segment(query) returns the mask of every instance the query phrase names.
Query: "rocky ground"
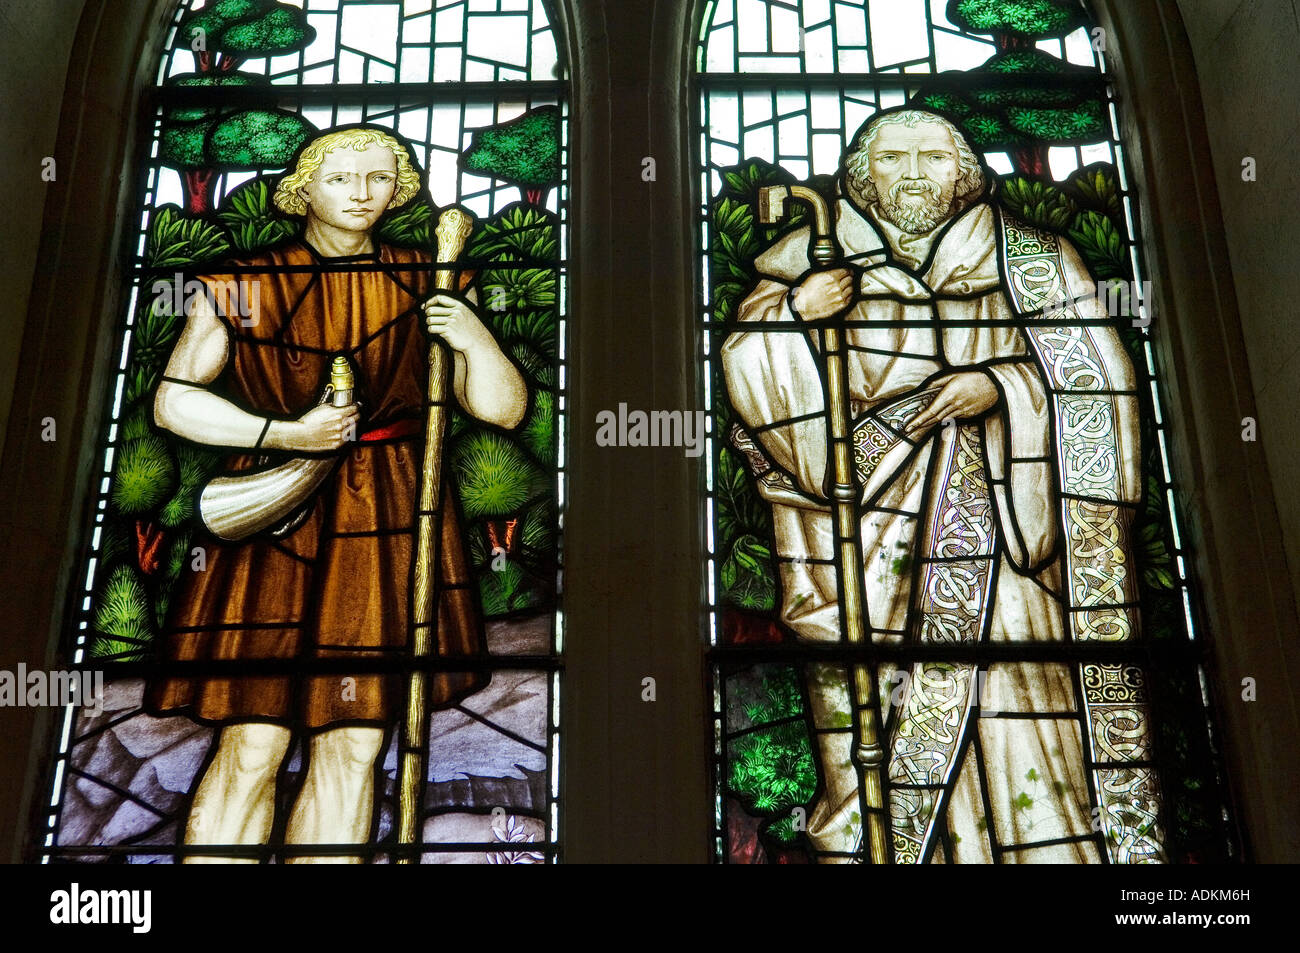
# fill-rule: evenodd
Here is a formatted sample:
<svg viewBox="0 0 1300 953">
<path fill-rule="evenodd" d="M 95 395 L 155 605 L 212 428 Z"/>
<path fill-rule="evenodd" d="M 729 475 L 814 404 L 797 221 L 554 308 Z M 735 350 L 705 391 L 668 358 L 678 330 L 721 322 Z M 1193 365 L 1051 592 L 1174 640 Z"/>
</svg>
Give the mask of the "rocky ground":
<svg viewBox="0 0 1300 953">
<path fill-rule="evenodd" d="M 431 851 L 423 856 L 426 863 L 532 863 L 544 860 L 535 845 L 545 841 L 547 762 L 548 673 L 522 670 L 495 671 L 489 685 L 454 707 L 431 714 L 424 840 L 430 844 L 484 844 L 481 850 Z M 80 712 L 74 730 L 74 742 L 65 774 L 59 846 L 111 849 L 75 860 L 143 863 L 170 862 L 171 857 L 150 852 L 150 848 L 174 846 L 187 803 L 187 796 L 216 733 L 183 717 L 154 718 L 140 712 L 142 679 L 106 680 L 104 706 L 99 713 Z M 523 619 L 489 622 L 486 630 L 492 655 L 549 654 L 550 614 Z M 397 756 L 395 739 L 385 756 L 383 789 L 380 800 L 379 843 L 391 836 Z M 301 768 L 301 751 L 295 749 L 288 762 L 286 792 L 295 791 Z"/>
</svg>

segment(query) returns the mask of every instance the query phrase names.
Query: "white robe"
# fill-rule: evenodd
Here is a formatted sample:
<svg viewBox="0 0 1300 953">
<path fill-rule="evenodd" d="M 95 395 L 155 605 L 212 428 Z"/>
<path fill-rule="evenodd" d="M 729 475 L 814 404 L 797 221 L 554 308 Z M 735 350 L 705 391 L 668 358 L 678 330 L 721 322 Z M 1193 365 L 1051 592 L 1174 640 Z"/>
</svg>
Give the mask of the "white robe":
<svg viewBox="0 0 1300 953">
<path fill-rule="evenodd" d="M 1067 608 L 1092 595 L 1062 591 L 1063 560 L 1077 573 L 1096 569 L 1064 540 L 1060 473 L 1112 464 L 1099 488 L 1072 478 L 1065 489 L 1091 488 L 1098 498 L 1125 505 L 1140 498 L 1136 399 L 1114 393 L 1136 389 L 1132 366 L 1112 327 L 1084 328 L 1081 352 L 1099 360 L 1100 372 L 1082 376 L 1060 358 L 1081 334 L 1072 327 L 1058 351 L 1053 328 L 1031 337 L 1011 305 L 1032 303 L 1052 288 L 1072 299 L 1090 290 L 1092 281 L 1072 247 L 1060 241 L 1056 284 L 1032 285 L 1042 261 L 1007 278 L 1003 235 L 1021 236 L 1031 253 L 1040 234 L 1009 220 L 1004 234 L 994 207 L 977 200 L 924 236 L 910 235 L 840 199 L 836 231 L 846 259 L 862 270 L 844 344 L 853 420 L 905 399 L 938 375 L 964 369 L 986 371 L 998 387 L 1000 402 L 985 418 L 931 430 L 861 470 L 865 629 L 875 642 L 1004 640 L 1059 641 L 1067 638 Z M 892 699 L 899 708 L 886 744 L 889 781 L 918 788 L 894 788 L 890 802 L 896 860 L 991 861 L 993 836 L 1001 847 L 1089 835 L 1093 809 L 1077 718 L 969 718 L 969 705 L 978 677 L 971 666 L 925 664 L 899 674 L 880 669 L 886 724 Z M 781 618 L 802 641 L 841 642 L 831 513 L 823 492 L 828 448 L 818 331 L 791 311 L 790 292 L 808 270 L 808 228 L 788 234 L 755 260 L 760 282 L 739 308 L 738 319 L 762 327 L 730 334 L 719 353 L 731 402 L 774 467 L 759 480 L 759 493 L 771 504 L 782 591 Z M 812 664 L 806 669 L 823 785 L 808 822 L 809 835 L 822 860 L 847 860 L 859 845 L 862 827 L 847 670 L 840 664 Z M 989 667 L 979 699 L 984 712 L 1077 712 L 1073 665 L 1000 663 Z M 1112 458 L 1097 465 L 1095 447 L 1056 437 L 1072 408 L 1060 394 L 1081 382 L 1083 391 L 1103 389 Z M 1096 842 L 1076 841 L 1002 853 L 1003 862 L 1085 862 L 1099 860 Z M 1135 610 L 1103 610 L 1112 614 L 1098 623 L 1131 632 Z M 1102 317 L 1093 298 L 1069 309 L 1078 317 Z M 937 839 L 938 821 L 946 815 L 951 857 Z M 1122 563 L 1127 537 L 1102 559 Z M 923 405 L 914 403 L 893 415 L 904 423 Z M 992 815 L 988 819 L 978 776 L 982 769 Z M 942 786 L 956 780 L 946 805 Z M 1023 286 L 1009 297 L 1008 279 Z M 1119 585 L 1131 597 L 1131 577 Z"/>
</svg>

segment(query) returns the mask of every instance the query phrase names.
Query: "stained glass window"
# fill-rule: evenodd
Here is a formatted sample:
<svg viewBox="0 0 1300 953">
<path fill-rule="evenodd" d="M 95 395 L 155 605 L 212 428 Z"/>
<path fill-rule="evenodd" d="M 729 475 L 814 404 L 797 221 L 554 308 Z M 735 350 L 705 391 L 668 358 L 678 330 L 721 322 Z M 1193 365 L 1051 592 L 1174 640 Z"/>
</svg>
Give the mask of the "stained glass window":
<svg viewBox="0 0 1300 953">
<path fill-rule="evenodd" d="M 708 612 L 714 720 L 716 858 L 722 862 L 973 863 L 1202 863 L 1234 857 L 1189 570 L 1154 352 L 1162 328 L 1137 238 L 1140 197 L 1127 168 L 1106 37 L 1077 0 L 710 0 L 698 24 L 702 383 L 713 436 L 704 479 Z"/>
<path fill-rule="evenodd" d="M 105 432 L 66 653 L 69 664 L 105 676 L 97 704 L 67 708 L 49 782 L 48 828 L 38 847 L 44 862 L 399 862 L 540 863 L 557 859 L 561 614 L 558 607 L 565 420 L 566 74 L 545 0 L 185 0 L 172 16 L 137 169 L 141 203 L 131 229 L 130 293 L 108 386 Z"/>
</svg>

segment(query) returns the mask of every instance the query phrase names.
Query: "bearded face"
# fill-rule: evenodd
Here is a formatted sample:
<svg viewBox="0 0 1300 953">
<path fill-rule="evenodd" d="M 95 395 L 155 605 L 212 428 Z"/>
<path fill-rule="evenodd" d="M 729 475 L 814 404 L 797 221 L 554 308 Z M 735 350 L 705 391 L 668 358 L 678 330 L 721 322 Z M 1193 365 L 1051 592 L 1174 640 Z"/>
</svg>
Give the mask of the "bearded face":
<svg viewBox="0 0 1300 953">
<path fill-rule="evenodd" d="M 873 193 L 862 197 L 876 202 L 885 218 L 905 232 L 920 234 L 933 230 L 952 213 L 960 169 L 958 149 L 946 127 L 938 123 L 920 122 L 911 127 L 897 124 L 882 126 L 868 148 L 864 169 L 859 168 L 859 178 L 868 178 Z"/>
<path fill-rule="evenodd" d="M 955 189 L 954 184 L 945 188 L 931 179 L 912 181 L 900 181 L 891 186 L 887 194 L 882 194 L 879 203 L 882 212 L 890 222 L 907 232 L 921 234 L 931 231 L 946 219 L 951 208 Z"/>
</svg>

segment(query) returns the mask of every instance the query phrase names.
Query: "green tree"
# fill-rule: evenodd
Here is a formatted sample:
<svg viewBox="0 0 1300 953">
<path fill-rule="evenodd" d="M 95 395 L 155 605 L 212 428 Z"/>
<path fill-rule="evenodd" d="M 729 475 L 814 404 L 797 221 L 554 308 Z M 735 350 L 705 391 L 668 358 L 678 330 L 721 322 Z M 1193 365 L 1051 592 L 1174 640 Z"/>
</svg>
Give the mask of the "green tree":
<svg viewBox="0 0 1300 953">
<path fill-rule="evenodd" d="M 1086 23 L 1082 9 L 1073 0 L 950 0 L 947 12 L 950 21 L 968 32 L 992 36 L 998 51 L 978 67 L 962 73 L 966 80 L 957 90 L 934 90 L 918 94 L 912 104 L 944 113 L 962 124 L 975 145 L 986 151 L 1009 151 L 1019 172 L 1034 178 L 1046 175 L 1049 146 L 1095 142 L 1107 135 L 1104 104 L 1090 85 L 1070 83 L 1072 79 L 1086 80 L 1097 76 L 1092 69 L 1071 64 L 1036 48 L 1036 42 L 1065 36 Z"/>
<path fill-rule="evenodd" d="M 316 31 L 308 23 L 303 9 L 272 0 L 218 0 L 184 17 L 178 32 L 179 42 L 189 45 L 194 52 L 199 72 L 215 70 L 222 72 L 233 70 L 247 58 L 286 54 L 305 47 L 315 39 Z M 219 56 L 214 65 L 213 54 Z"/>
<path fill-rule="evenodd" d="M 198 105 L 190 107 L 174 107 L 167 112 L 160 140 L 160 161 L 182 173 L 187 213 L 202 214 L 212 210 L 211 183 L 220 170 L 248 170 L 283 167 L 307 139 L 316 131 L 314 126 L 296 114 L 277 109 L 227 109 L 217 106 Z M 245 74 L 187 74 L 170 78 L 167 85 L 179 87 L 249 86 L 258 83 L 261 78 Z"/>
<path fill-rule="evenodd" d="M 557 106 L 542 106 L 511 121 L 478 130 L 460 160 L 463 171 L 492 177 L 518 186 L 532 206 L 544 204 L 547 191 L 560 181 L 560 112 Z"/>
</svg>

